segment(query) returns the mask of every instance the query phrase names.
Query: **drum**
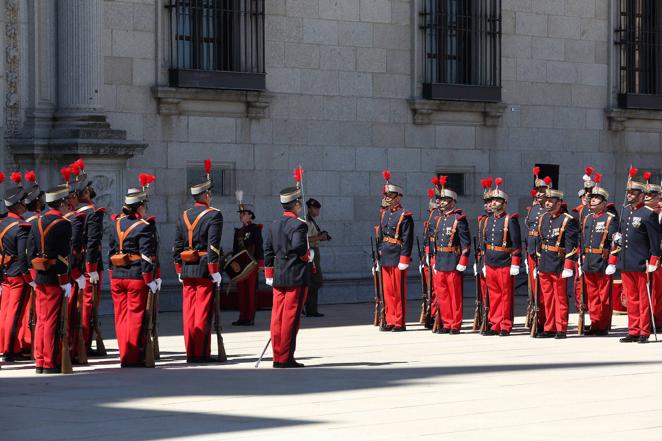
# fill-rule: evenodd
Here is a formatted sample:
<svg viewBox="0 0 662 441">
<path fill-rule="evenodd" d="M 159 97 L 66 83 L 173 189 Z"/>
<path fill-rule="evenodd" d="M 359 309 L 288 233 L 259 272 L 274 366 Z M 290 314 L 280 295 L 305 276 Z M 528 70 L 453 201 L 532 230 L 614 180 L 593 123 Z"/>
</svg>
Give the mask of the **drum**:
<svg viewBox="0 0 662 441">
<path fill-rule="evenodd" d="M 250 255 L 247 250 L 243 250 L 230 258 L 224 266 L 224 270 L 233 282 L 238 282 L 244 280 L 249 274 L 257 268 L 258 264 Z"/>
<path fill-rule="evenodd" d="M 627 314 L 627 302 L 625 293 L 622 288 L 622 283 L 620 279 L 618 280 L 613 280 L 612 292 L 612 296 L 613 314 Z"/>
</svg>

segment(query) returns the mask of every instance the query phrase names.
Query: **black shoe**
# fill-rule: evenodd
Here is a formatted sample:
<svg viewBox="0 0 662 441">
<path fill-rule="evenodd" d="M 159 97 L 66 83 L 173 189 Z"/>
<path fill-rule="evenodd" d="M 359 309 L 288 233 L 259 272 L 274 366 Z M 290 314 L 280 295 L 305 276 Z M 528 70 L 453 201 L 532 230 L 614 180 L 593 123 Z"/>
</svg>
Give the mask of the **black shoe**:
<svg viewBox="0 0 662 441">
<path fill-rule="evenodd" d="M 145 367 L 144 363 L 121 363 L 121 368 L 143 368 Z"/>
<path fill-rule="evenodd" d="M 460 330 L 458 329 L 451 329 L 449 333 L 454 335 L 459 334 L 460 334 Z"/>
<path fill-rule="evenodd" d="M 596 335 L 596 331 L 589 327 L 584 329 L 583 335 L 587 336 L 591 336 Z"/>
<path fill-rule="evenodd" d="M 594 337 L 595 336 L 608 336 L 609 332 L 605 330 L 599 331 L 597 330 L 593 332 Z"/>
<path fill-rule="evenodd" d="M 300 363 L 299 363 L 295 360 L 291 360 L 285 363 L 280 363 L 280 368 L 300 368 L 304 367 L 304 364 Z"/>
<path fill-rule="evenodd" d="M 538 334 L 537 337 L 538 338 L 553 338 L 557 335 L 553 332 L 544 331 L 544 332 Z"/>
<path fill-rule="evenodd" d="M 627 336 L 620 339 L 619 342 L 623 343 L 627 343 L 636 342 L 640 339 L 638 338 L 640 337 L 632 335 L 628 334 Z"/>
<path fill-rule="evenodd" d="M 451 329 L 442 327 L 443 328 L 438 329 L 437 332 L 439 334 L 450 334 L 450 330 Z"/>
<path fill-rule="evenodd" d="M 273 368 L 279 368 L 281 367 L 281 363 L 279 362 L 273 362 Z"/>
<path fill-rule="evenodd" d="M 61 369 L 59 367 L 56 367 L 52 368 L 43 368 L 42 371 L 45 374 L 59 374 L 61 373 Z"/>
<path fill-rule="evenodd" d="M 313 313 L 306 313 L 305 315 L 308 317 L 324 317 L 324 315 L 323 313 L 315 312 Z"/>
<path fill-rule="evenodd" d="M 382 332 L 390 332 L 393 330 L 394 326 L 392 325 L 382 325 L 384 326 L 380 326 L 379 330 Z"/>
<path fill-rule="evenodd" d="M 566 333 L 561 332 L 557 332 L 554 338 L 557 339 L 565 339 L 566 337 Z"/>
<path fill-rule="evenodd" d="M 501 330 L 499 333 L 499 336 L 509 336 L 510 334 L 511 333 L 505 330 Z"/>
<path fill-rule="evenodd" d="M 234 322 L 232 322 L 232 326 L 254 326 L 254 321 L 250 320 L 238 320 Z"/>
<path fill-rule="evenodd" d="M 491 329 L 488 329 L 484 331 L 481 335 L 486 336 L 494 336 L 500 334 L 496 331 Z"/>
<path fill-rule="evenodd" d="M 400 327 L 396 326 L 392 328 L 392 332 L 402 332 L 406 331 L 406 328 L 404 327 Z"/>
<path fill-rule="evenodd" d="M 35 372 L 37 374 L 43 374 L 43 368 L 41 367 L 36 367 Z"/>
<path fill-rule="evenodd" d="M 90 348 L 89 349 L 88 347 L 87 352 L 88 357 L 98 357 L 102 356 L 98 351 Z"/>
<path fill-rule="evenodd" d="M 640 336 L 638 339 L 638 343 L 642 344 L 647 343 L 648 343 L 649 337 L 647 336 Z"/>
</svg>

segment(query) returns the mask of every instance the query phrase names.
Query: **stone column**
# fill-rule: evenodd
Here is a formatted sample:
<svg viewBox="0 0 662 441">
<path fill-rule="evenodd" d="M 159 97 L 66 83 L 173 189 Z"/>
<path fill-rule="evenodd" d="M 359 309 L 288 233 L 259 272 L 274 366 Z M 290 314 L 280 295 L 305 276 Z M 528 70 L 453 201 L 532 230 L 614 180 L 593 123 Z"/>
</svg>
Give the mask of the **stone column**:
<svg viewBox="0 0 662 441">
<path fill-rule="evenodd" d="M 58 108 L 56 116 L 59 121 L 75 125 L 92 121 L 97 121 L 100 115 L 101 105 L 100 95 L 103 82 L 103 59 L 102 36 L 103 29 L 102 0 L 57 0 L 57 39 L 58 67 L 57 71 L 58 81 Z"/>
</svg>

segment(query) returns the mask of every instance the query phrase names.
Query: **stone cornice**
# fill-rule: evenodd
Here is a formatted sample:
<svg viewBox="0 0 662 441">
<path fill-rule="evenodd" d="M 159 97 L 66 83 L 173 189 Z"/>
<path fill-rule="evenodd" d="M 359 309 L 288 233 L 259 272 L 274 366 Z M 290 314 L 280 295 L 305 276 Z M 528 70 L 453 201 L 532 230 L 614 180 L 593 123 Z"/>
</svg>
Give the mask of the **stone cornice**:
<svg viewBox="0 0 662 441">
<path fill-rule="evenodd" d="M 409 106 L 414 115 L 414 124 L 421 125 L 426 125 L 435 122 L 449 122 L 464 123 L 494 127 L 499 125 L 499 121 L 507 106 L 502 103 L 471 102 L 418 99 L 408 99 Z M 453 118 L 446 119 L 445 113 L 453 113 Z"/>
<path fill-rule="evenodd" d="M 192 115 L 215 116 L 245 117 L 253 119 L 259 119 L 267 117 L 268 108 L 273 96 L 265 92 L 253 91 L 222 90 L 195 88 L 179 88 L 164 86 L 157 86 L 152 88 L 152 94 L 158 102 L 158 112 L 162 115 Z"/>
<path fill-rule="evenodd" d="M 628 109 L 615 108 L 611 109 L 605 109 L 605 114 L 608 121 L 608 127 L 610 131 L 623 131 L 630 128 L 634 129 L 651 131 L 662 132 L 662 111 L 635 109 Z"/>
</svg>

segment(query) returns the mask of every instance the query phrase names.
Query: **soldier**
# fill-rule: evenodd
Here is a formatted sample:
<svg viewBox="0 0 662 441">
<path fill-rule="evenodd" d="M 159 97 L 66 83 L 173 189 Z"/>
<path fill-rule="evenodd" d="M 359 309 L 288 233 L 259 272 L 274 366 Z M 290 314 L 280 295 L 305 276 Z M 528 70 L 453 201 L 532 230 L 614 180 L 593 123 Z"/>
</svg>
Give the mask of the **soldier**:
<svg viewBox="0 0 662 441">
<path fill-rule="evenodd" d="M 385 180 L 384 193 L 387 206 L 382 212 L 379 226 L 377 243 L 379 258 L 379 265 L 382 272 L 386 322 L 379 330 L 384 331 L 401 332 L 406 330 L 406 289 L 407 271 L 411 258 L 411 252 L 413 247 L 414 229 L 412 214 L 401 206 L 400 202 L 404 192 L 400 186 L 390 183 L 390 171 L 384 171 L 383 176 Z"/>
<path fill-rule="evenodd" d="M 590 167 L 585 167 L 585 173 L 582 178 L 583 184 L 583 188 L 578 191 L 579 205 L 573 208 L 570 213 L 576 220 L 581 229 L 585 218 L 591 211 L 589 207 L 592 189 L 594 188 L 595 184 L 592 178 L 594 172 L 594 168 L 589 166 Z M 581 277 L 579 267 L 581 263 L 578 259 L 577 266 L 575 269 L 574 282 L 575 304 L 577 311 L 581 311 L 582 307 L 582 285 L 580 281 Z M 581 251 L 582 246 L 581 242 L 582 238 L 581 230 L 579 237 L 580 242 L 579 246 Z"/>
<path fill-rule="evenodd" d="M 438 206 L 439 201 L 437 197 L 435 189 L 438 185 L 438 177 L 432 177 L 433 188 L 429 189 L 428 195 L 429 199 L 428 208 L 428 219 L 423 223 L 424 239 L 424 255 L 423 260 L 420 264 L 420 272 L 425 281 L 426 287 L 432 279 L 430 272 L 431 268 L 430 264 L 432 252 L 430 248 L 432 241 L 432 235 L 434 231 L 434 226 L 439 215 Z M 437 315 L 438 304 L 434 288 L 434 283 L 431 283 L 430 290 L 429 317 L 432 319 Z M 433 329 L 432 321 L 423 316 L 423 323 L 426 329 Z"/>
<path fill-rule="evenodd" d="M 262 225 L 253 223 L 255 216 L 253 206 L 243 203 L 242 198 L 244 192 L 238 191 L 237 198 L 239 205 L 238 213 L 242 226 L 235 229 L 233 245 L 233 256 L 244 250 L 258 263 L 257 267 L 244 279 L 238 282 L 239 300 L 239 319 L 231 324 L 234 326 L 253 326 L 256 310 L 256 295 L 258 280 L 258 268 L 264 268 L 264 254 L 263 250 Z"/>
<path fill-rule="evenodd" d="M 480 181 L 484 191 L 483 196 L 483 204 L 484 214 L 479 215 L 477 221 L 477 230 L 478 248 L 480 255 L 477 257 L 478 265 L 474 264 L 474 276 L 480 277 L 481 289 L 481 294 L 484 306 L 487 287 L 484 274 L 485 260 L 485 244 L 483 235 L 479 234 L 483 231 L 488 220 L 492 214 L 491 201 L 492 203 L 492 186 L 494 182 L 492 176 Z"/>
<path fill-rule="evenodd" d="M 307 238 L 307 225 L 305 220 L 299 217 L 302 206 L 302 193 L 300 187 L 302 171 L 299 167 L 295 173 L 297 186 L 283 189 L 280 193 L 280 202 L 284 211 L 281 217 L 273 222 L 266 236 L 264 252 L 266 284 L 273 287 L 273 303 L 270 329 L 274 368 L 299 368 L 305 366 L 295 360 L 294 355 L 301 313 L 305 299 L 309 264 L 313 262 L 314 252 L 309 249 Z"/>
<path fill-rule="evenodd" d="M 21 176 L 20 172 L 15 172 L 10 176 L 16 185 L 5 191 L 4 202 L 9 214 L 0 221 L 0 245 L 2 268 L 4 275 L 4 279 L 2 283 L 2 303 L 0 309 L 0 352 L 3 352 L 5 362 L 13 362 L 21 357 L 21 350 L 20 331 L 25 311 L 29 309 L 30 289 L 36 286 L 29 272 L 26 253 L 30 224 L 26 222 L 22 216 L 25 211 L 24 198 L 26 193 L 21 185 Z"/>
<path fill-rule="evenodd" d="M 320 243 L 332 240 L 327 231 L 321 230 L 315 219 L 320 216 L 321 204 L 315 199 L 311 198 L 306 201 L 307 212 L 306 216 L 308 228 L 308 237 L 309 245 L 314 252 L 315 256 L 314 261 L 310 264 L 307 297 L 304 307 L 304 314 L 308 317 L 323 317 L 325 314 L 318 312 L 318 293 L 323 284 L 323 275 L 321 265 Z"/>
<path fill-rule="evenodd" d="M 109 243 L 109 256 L 112 270 L 111 289 L 114 307 L 115 324 L 121 367 L 145 367 L 147 330 L 145 326 L 145 310 L 147 305 L 148 291 L 156 292 L 158 288 L 155 278 L 156 260 L 155 226 L 144 219 L 148 197 L 146 185 L 141 191 L 128 193 L 125 198 L 121 216 L 112 215 L 114 226 Z"/>
<path fill-rule="evenodd" d="M 463 308 L 463 291 L 462 274 L 466 269 L 469 259 L 471 248 L 471 238 L 467 221 L 461 210 L 456 209 L 457 194 L 453 191 L 446 188 L 447 176 L 440 176 L 438 192 L 440 200 L 439 206 L 440 214 L 435 223 L 433 236 L 434 248 L 434 281 L 438 299 L 443 327 L 437 329 L 437 333 L 459 334 L 461 329 Z"/>
<path fill-rule="evenodd" d="M 173 254 L 177 274 L 183 284 L 183 313 L 184 335 L 188 363 L 205 363 L 218 361 L 211 357 L 211 324 L 214 284 L 219 287 L 223 279 L 220 272 L 223 262 L 221 244 L 223 217 L 220 211 L 210 205 L 212 200 L 211 161 L 205 159 L 205 178 L 202 183 L 192 186 L 190 190 L 195 202 L 194 206 L 184 211 L 178 223 Z"/>
<path fill-rule="evenodd" d="M 546 191 L 544 202 L 546 213 L 542 214 L 538 221 L 538 234 L 536 244 L 536 252 L 539 257 L 536 274 L 540 279 L 541 296 L 544 300 L 545 316 L 544 332 L 537 335 L 540 339 L 554 337 L 558 339 L 566 338 L 568 318 L 567 279 L 573 276 L 575 263 L 578 257 L 578 241 L 579 227 L 576 220 L 567 213 L 563 212 L 563 201 L 564 193 L 551 187 L 551 179 L 546 176 L 545 181 L 550 186 Z"/>
<path fill-rule="evenodd" d="M 617 256 L 612 250 L 612 237 L 618 230 L 618 223 L 615 215 L 606 211 L 609 193 L 599 185 L 603 175 L 595 174 L 595 183 L 589 201 L 590 213 L 584 216 L 581 227 L 581 263 L 579 267 L 580 277 L 579 283 L 584 282 L 591 322 L 590 328 L 586 329 L 584 335 L 590 335 L 603 336 L 608 334 L 612 311 L 611 304 L 611 291 L 612 277 L 616 271 Z"/>
<path fill-rule="evenodd" d="M 538 221 L 540 217 L 545 211 L 543 204 L 545 193 L 549 185 L 544 179 L 539 178 L 540 166 L 533 167 L 534 183 L 534 187 L 531 191 L 532 201 L 532 205 L 527 208 L 527 214 L 524 221 L 526 230 L 525 244 L 526 252 L 525 266 L 528 277 L 529 290 L 531 294 L 529 309 L 531 310 L 535 302 L 534 297 L 537 297 L 538 307 L 538 320 L 536 332 L 542 332 L 543 327 L 546 320 L 543 296 L 537 292 L 537 284 L 534 276 L 537 260 L 536 255 L 536 242 L 538 235 Z M 532 326 L 531 322 L 526 324 Z"/>
<path fill-rule="evenodd" d="M 522 247 L 519 220 L 519 214 L 506 214 L 508 194 L 498 187 L 503 183 L 502 178 L 495 178 L 496 187 L 490 194 L 491 215 L 483 222 L 482 229 L 479 233 L 485 248 L 485 256 L 483 270 L 488 290 L 490 308 L 488 320 L 491 326 L 485 331 L 485 335 L 494 335 L 509 336 L 513 325 L 512 317 L 515 283 L 515 277 L 519 275 L 520 269 Z"/>
<path fill-rule="evenodd" d="M 62 341 L 62 336 L 58 335 L 60 312 L 63 304 L 71 296 L 71 283 L 68 258 L 71 251 L 71 224 L 63 216 L 68 211 L 67 202 L 69 190 L 66 185 L 49 189 L 45 195 L 45 201 L 50 209 L 37 219 L 36 226 L 30 230 L 27 254 L 36 284 L 37 320 L 34 345 L 34 356 L 37 373 L 55 374 L 61 372 L 61 346 L 69 343 Z M 65 176 L 66 183 L 69 177 Z"/>
<path fill-rule="evenodd" d="M 74 169 L 75 181 L 73 187 L 75 194 L 73 198 L 77 203 L 73 210 L 72 223 L 72 271 L 77 280 L 78 295 L 82 295 L 82 309 L 78 318 L 81 322 L 74 329 L 71 335 L 73 343 L 77 341 L 79 329 L 82 329 L 86 351 L 91 355 L 97 355 L 91 349 L 92 334 L 90 327 L 92 320 L 92 310 L 94 306 L 94 290 L 98 288 L 102 280 L 101 275 L 103 271 L 102 252 L 103 221 L 106 209 L 94 205 L 93 200 L 96 194 L 85 170 L 84 160 L 80 159 L 70 166 Z M 77 355 L 77 345 L 73 344 L 73 353 Z"/>
<path fill-rule="evenodd" d="M 660 258 L 660 225 L 657 213 L 652 209 L 644 204 L 646 184 L 633 180 L 639 170 L 631 166 L 627 187 L 627 205 L 624 209 L 618 233 L 615 237 L 619 259 L 617 266 L 621 271 L 623 289 L 627 297 L 628 329 L 628 336 L 619 340 L 624 343 L 634 342 L 647 343 L 651 329 L 651 314 L 648 287 L 648 273 L 652 273 L 657 270 Z"/>
<path fill-rule="evenodd" d="M 662 329 L 662 271 L 657 270 L 651 275 L 651 285 L 653 305 L 653 314 L 655 321 L 656 329 Z M 662 224 L 662 213 L 661 209 L 662 203 L 661 195 L 662 189 L 661 185 L 651 184 L 650 181 L 652 174 L 649 172 L 645 172 L 643 176 L 647 184 L 645 197 L 644 201 L 645 205 L 655 211 L 658 215 L 658 219 Z"/>
</svg>

